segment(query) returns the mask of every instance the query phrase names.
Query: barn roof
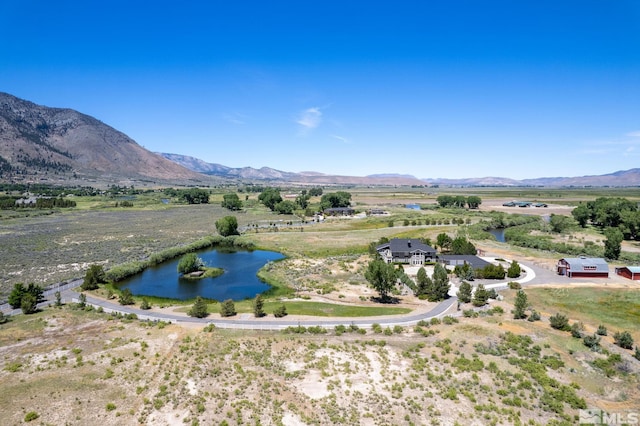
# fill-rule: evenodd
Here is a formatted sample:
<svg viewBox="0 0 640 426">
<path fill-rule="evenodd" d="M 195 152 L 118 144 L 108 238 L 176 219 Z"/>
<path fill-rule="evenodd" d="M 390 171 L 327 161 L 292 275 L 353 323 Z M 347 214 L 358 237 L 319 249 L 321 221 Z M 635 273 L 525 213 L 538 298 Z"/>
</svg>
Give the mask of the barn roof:
<svg viewBox="0 0 640 426">
<path fill-rule="evenodd" d="M 597 267 L 596 271 L 608 271 L 608 265 L 606 261 L 602 258 L 578 257 L 580 258 L 567 258 L 561 259 L 568 263 L 571 269 L 583 269 L 583 271 L 585 267 Z"/>
</svg>

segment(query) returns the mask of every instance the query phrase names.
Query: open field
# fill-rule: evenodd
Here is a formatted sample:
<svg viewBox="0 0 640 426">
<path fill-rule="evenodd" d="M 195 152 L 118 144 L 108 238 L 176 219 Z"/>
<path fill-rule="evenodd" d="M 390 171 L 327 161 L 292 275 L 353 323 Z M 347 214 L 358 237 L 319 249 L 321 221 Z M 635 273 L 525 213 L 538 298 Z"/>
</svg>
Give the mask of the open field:
<svg viewBox="0 0 640 426">
<path fill-rule="evenodd" d="M 106 314 L 52 308 L 33 316 L 19 316 L 0 327 L 0 407 L 5 425 L 21 424 L 29 412 L 38 415 L 37 424 L 169 425 L 186 424 L 379 425 L 416 424 L 466 425 L 575 424 L 579 407 L 597 407 L 618 412 L 640 406 L 637 378 L 639 363 L 618 348 L 604 342 L 605 348 L 615 353 L 621 352 L 623 362 L 608 376 L 592 363 L 597 359 L 607 359 L 576 342 L 570 354 L 564 347 L 575 340 L 567 333 L 551 330 L 547 323 L 510 320 L 508 314 L 463 319 L 451 325 L 425 325 L 414 329 L 333 331 L 317 328 L 314 334 L 214 330 L 210 332 L 173 325 L 152 326 L 136 321 L 123 321 Z"/>
<path fill-rule="evenodd" d="M 464 425 L 575 425 L 579 408 L 596 407 L 617 413 L 640 407 L 639 362 L 611 342 L 613 332 L 627 330 L 640 342 L 637 329 L 639 301 L 634 289 L 556 286 L 526 288 L 531 306 L 543 313 L 543 321 L 511 320 L 513 291 L 504 291 L 505 301 L 491 303 L 505 313 L 451 320 L 451 324 L 423 324 L 415 328 L 346 329 L 294 328 L 290 334 L 260 331 L 204 330 L 198 326 L 154 325 L 63 307 L 27 316 L 19 315 L 0 327 L 0 407 L 5 425 L 19 424 L 37 415 L 35 424 L 174 425 L 184 424 L 379 425 L 415 424 Z M 379 207 L 389 212 L 388 216 L 329 220 L 300 227 L 285 227 L 242 235 L 261 248 L 282 251 L 288 258 L 261 271 L 263 278 L 292 288 L 295 294 L 283 300 L 292 318 L 307 315 L 328 316 L 381 315 L 390 313 L 371 300 L 373 293 L 363 276 L 369 244 L 383 237 L 435 238 L 441 231 L 454 235 L 462 228 L 457 225 L 424 225 L 424 218 L 468 218 L 472 224 L 482 219 L 487 212 L 443 211 L 433 208 L 438 193 L 426 193 L 424 188 L 398 193 L 373 189 L 353 190 L 357 210 Z M 215 232 L 214 220 L 231 213 L 214 204 L 194 206 L 168 205 L 147 198 L 134 208 L 114 209 L 108 201 L 81 199 L 76 210 L 0 220 L 0 280 L 5 294 L 14 282 L 51 283 L 83 275 L 88 264 L 99 263 L 109 267 L 145 257 L 176 244 L 187 244 Z M 551 329 L 545 315 L 563 312 L 573 321 L 584 321 L 587 332 L 604 323 L 611 333 L 601 340 L 602 352 L 594 352 L 568 333 Z M 473 244 L 494 255 L 517 260 L 551 271 L 559 255 L 481 239 Z M 246 212 L 235 214 L 241 224 L 284 222 L 297 218 L 274 215 L 253 201 Z M 479 191 L 486 209 L 502 200 L 513 198 L 535 200 L 532 192 Z M 557 205 L 570 212 L 569 204 L 591 198 L 594 193 L 559 193 Z M 430 308 L 429 302 L 403 296 L 396 307 L 404 311 Z M 241 316 L 251 316 L 250 300 L 236 303 Z M 432 206 L 422 211 L 405 209 L 405 202 Z M 264 306 L 267 313 L 283 301 L 268 298 Z M 590 231 L 570 237 L 598 239 Z M 551 204 L 552 192 L 539 199 Z"/>
</svg>

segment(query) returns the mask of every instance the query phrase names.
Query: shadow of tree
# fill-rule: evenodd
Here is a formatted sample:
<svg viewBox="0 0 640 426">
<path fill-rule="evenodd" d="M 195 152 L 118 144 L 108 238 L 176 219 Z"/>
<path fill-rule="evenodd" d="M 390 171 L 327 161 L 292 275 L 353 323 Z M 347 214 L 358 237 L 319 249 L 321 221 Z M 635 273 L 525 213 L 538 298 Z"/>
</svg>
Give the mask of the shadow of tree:
<svg viewBox="0 0 640 426">
<path fill-rule="evenodd" d="M 371 295 L 370 300 L 377 303 L 388 304 L 399 304 L 401 300 L 397 297 L 391 296 L 372 296 Z"/>
</svg>

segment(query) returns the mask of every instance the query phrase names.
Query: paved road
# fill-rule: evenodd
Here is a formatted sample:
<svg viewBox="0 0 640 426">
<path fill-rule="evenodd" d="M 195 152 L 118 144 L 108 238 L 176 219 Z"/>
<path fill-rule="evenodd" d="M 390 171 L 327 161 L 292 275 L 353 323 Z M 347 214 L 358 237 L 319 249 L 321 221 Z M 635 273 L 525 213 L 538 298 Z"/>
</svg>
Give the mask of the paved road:
<svg viewBox="0 0 640 426">
<path fill-rule="evenodd" d="M 440 303 L 429 311 L 416 314 L 400 315 L 385 317 L 357 317 L 346 319 L 312 319 L 298 320 L 278 319 L 256 319 L 251 317 L 230 319 L 212 318 L 205 318 L 201 319 L 170 313 L 145 311 L 135 307 L 121 305 L 117 303 L 87 296 L 87 303 L 96 307 L 101 307 L 106 313 L 117 312 L 124 314 L 136 314 L 139 319 L 144 320 L 178 323 L 212 324 L 220 328 L 256 329 L 261 330 L 280 330 L 287 327 L 301 325 L 306 327 L 311 326 L 334 327 L 338 325 L 356 325 L 363 328 L 369 328 L 375 323 L 386 326 L 411 326 L 422 320 L 426 321 L 432 318 L 447 315 L 455 315 L 457 311 L 456 287 L 452 286 L 450 293 L 452 297 Z M 524 285 L 530 285 L 541 284 L 558 281 L 559 277 L 551 271 L 539 267 L 520 264 L 525 272 L 524 276 L 517 281 Z M 49 289 L 44 294 L 48 300 L 38 305 L 41 308 L 54 303 L 54 295 L 57 290 L 61 292 L 63 303 L 78 302 L 79 294 L 74 290 L 83 283 L 83 279 L 77 279 L 66 284 Z M 484 284 L 487 289 L 503 289 L 508 287 L 508 281 Z M 8 304 L 0 305 L 1 312 L 10 315 L 21 314 L 20 309 L 12 310 Z M 565 278 L 571 282 L 577 282 L 578 280 Z"/>
</svg>

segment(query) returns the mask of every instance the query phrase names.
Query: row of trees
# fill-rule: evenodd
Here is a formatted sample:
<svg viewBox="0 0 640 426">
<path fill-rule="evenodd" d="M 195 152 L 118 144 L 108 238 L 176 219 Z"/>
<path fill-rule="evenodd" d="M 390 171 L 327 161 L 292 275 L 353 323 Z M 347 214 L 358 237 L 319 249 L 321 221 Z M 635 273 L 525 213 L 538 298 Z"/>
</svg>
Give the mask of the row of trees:
<svg viewBox="0 0 640 426">
<path fill-rule="evenodd" d="M 306 209 L 309 205 L 309 201 L 312 196 L 317 196 L 322 194 L 322 188 L 313 188 L 308 191 L 304 190 L 296 197 L 295 202 L 283 199 L 278 188 L 270 187 L 266 187 L 260 194 L 258 198 L 261 203 L 271 210 L 280 214 L 292 214 L 297 208 L 302 209 Z M 322 195 L 320 202 L 320 209 L 343 207 L 347 207 L 351 205 L 351 194 L 343 191 L 339 191 L 335 193 L 329 193 Z"/>
<path fill-rule="evenodd" d="M 460 235 L 453 239 L 446 233 L 440 233 L 436 238 L 436 247 L 439 247 L 441 252 L 444 252 L 449 254 L 464 255 L 473 255 L 477 254 L 477 250 L 475 246 L 463 236 Z"/>
<path fill-rule="evenodd" d="M 439 206 L 443 208 L 463 208 L 467 207 L 470 209 L 477 209 L 482 202 L 481 198 L 477 196 L 471 196 L 465 197 L 463 196 L 439 195 L 436 200 Z"/>
<path fill-rule="evenodd" d="M 163 192 L 167 195 L 171 197 L 175 197 L 180 199 L 189 204 L 205 204 L 209 203 L 209 192 L 203 189 L 197 188 L 182 189 L 166 188 Z"/>
<path fill-rule="evenodd" d="M 589 223 L 602 229 L 613 228 L 618 228 L 621 232 L 625 240 L 636 240 L 640 239 L 640 211 L 636 202 L 619 197 L 600 197 L 595 200 L 580 204 L 572 212 L 573 217 L 583 228 Z"/>
<path fill-rule="evenodd" d="M 206 300 L 199 296 L 197 296 L 194 304 L 187 313 L 190 316 L 198 318 L 206 318 L 209 314 Z M 220 309 L 220 315 L 223 317 L 228 317 L 235 316 L 237 312 L 234 301 L 231 298 L 221 302 Z M 256 318 L 264 317 L 266 313 L 264 309 L 264 301 L 261 295 L 258 294 L 253 301 L 253 313 Z M 286 306 L 283 304 L 274 309 L 273 313 L 276 318 L 280 318 L 287 315 Z"/>
</svg>

